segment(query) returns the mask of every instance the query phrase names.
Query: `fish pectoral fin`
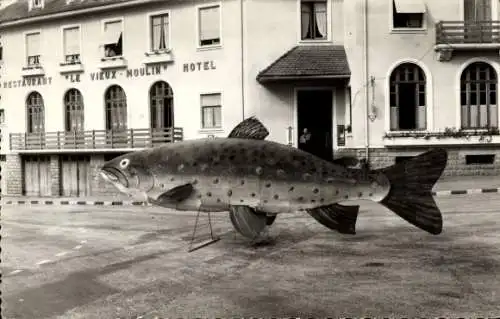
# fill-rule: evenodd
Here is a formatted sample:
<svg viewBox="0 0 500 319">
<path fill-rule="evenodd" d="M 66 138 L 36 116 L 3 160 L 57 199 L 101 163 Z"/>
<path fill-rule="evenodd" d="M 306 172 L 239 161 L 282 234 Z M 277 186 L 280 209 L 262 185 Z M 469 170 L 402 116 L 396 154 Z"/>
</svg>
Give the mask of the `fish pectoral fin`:
<svg viewBox="0 0 500 319">
<path fill-rule="evenodd" d="M 358 158 L 347 156 L 344 157 L 342 157 L 332 160 L 331 162 L 338 165 L 346 166 L 356 166 L 359 162 Z"/>
<path fill-rule="evenodd" d="M 267 223 L 267 215 L 260 212 L 258 213 L 252 208 L 248 206 L 232 205 L 234 206 L 230 206 L 230 220 L 236 231 L 245 237 L 252 239 L 256 239 L 264 229 Z"/>
<path fill-rule="evenodd" d="M 160 194 L 155 198 L 150 197 L 156 202 L 160 204 L 177 203 L 182 201 L 186 199 L 193 193 L 194 189 L 193 185 L 189 182 L 188 184 L 180 185 Z"/>
<path fill-rule="evenodd" d="M 269 135 L 269 131 L 267 129 L 259 120 L 252 116 L 252 117 L 246 119 L 241 122 L 235 127 L 233 129 L 228 136 L 228 138 L 239 138 L 250 139 L 263 140 Z"/>
<path fill-rule="evenodd" d="M 337 204 L 331 204 L 333 205 L 319 207 L 311 209 L 307 209 L 308 214 L 310 215 L 320 223 L 326 227 L 339 232 L 343 234 L 357 234 L 355 229 L 357 218 L 359 211 L 359 205 L 349 206 L 345 206 Z"/>
</svg>

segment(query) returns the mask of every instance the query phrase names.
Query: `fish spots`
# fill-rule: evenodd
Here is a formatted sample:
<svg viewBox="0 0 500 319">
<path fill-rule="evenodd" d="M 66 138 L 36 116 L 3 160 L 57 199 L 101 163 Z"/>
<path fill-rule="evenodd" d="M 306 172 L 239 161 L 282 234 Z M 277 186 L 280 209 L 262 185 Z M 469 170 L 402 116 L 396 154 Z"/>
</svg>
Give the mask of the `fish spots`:
<svg viewBox="0 0 500 319">
<path fill-rule="evenodd" d="M 315 203 L 316 201 L 317 200 L 311 199 L 311 203 Z"/>
<path fill-rule="evenodd" d="M 265 184 L 266 189 L 267 188 L 270 188 L 271 187 L 271 183 L 269 182 Z"/>
<path fill-rule="evenodd" d="M 240 183 L 242 185 L 246 184 L 245 183 L 245 180 L 241 180 Z"/>
<path fill-rule="evenodd" d="M 232 194 L 232 190 L 228 190 L 227 193 L 228 196 L 231 197 L 233 193 Z"/>
<path fill-rule="evenodd" d="M 289 192 L 293 192 L 295 188 L 293 187 L 295 186 L 291 186 L 289 189 Z"/>
<path fill-rule="evenodd" d="M 243 203 L 245 201 L 242 199 L 240 199 L 240 202 Z"/>
<path fill-rule="evenodd" d="M 255 197 L 257 195 L 255 193 L 251 193 L 251 197 Z"/>
<path fill-rule="evenodd" d="M 275 200 L 278 200 L 279 199 L 279 195 L 277 194 L 275 194 L 274 197 Z"/>
<path fill-rule="evenodd" d="M 255 170 L 256 174 L 258 175 L 262 175 L 263 171 L 262 167 L 258 166 Z"/>
<path fill-rule="evenodd" d="M 268 204 L 268 200 L 266 198 L 263 202 L 266 204 L 267 202 Z"/>
<path fill-rule="evenodd" d="M 217 178 L 213 180 L 213 184 L 218 184 L 219 183 L 219 179 Z"/>
<path fill-rule="evenodd" d="M 176 178 L 172 177 L 170 179 L 171 182 L 175 181 L 175 179 Z"/>
<path fill-rule="evenodd" d="M 322 203 L 326 200 L 323 198 L 321 198 L 320 201 Z"/>
<path fill-rule="evenodd" d="M 208 192 L 205 194 L 209 197 L 213 196 L 212 195 L 212 193 L 210 192 Z"/>
<path fill-rule="evenodd" d="M 313 193 L 317 194 L 319 191 L 319 189 L 318 188 L 314 188 L 313 191 Z"/>
</svg>

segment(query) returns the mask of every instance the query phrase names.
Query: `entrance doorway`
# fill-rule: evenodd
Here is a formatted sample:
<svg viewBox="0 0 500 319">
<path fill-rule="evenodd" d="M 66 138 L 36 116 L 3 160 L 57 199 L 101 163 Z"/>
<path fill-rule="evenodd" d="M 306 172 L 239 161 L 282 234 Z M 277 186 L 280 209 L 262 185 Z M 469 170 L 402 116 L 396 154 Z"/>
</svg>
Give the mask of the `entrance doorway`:
<svg viewBox="0 0 500 319">
<path fill-rule="evenodd" d="M 310 146 L 305 149 L 311 153 L 326 160 L 333 160 L 332 123 L 333 90 L 325 89 L 319 90 L 299 90 L 297 93 L 297 99 L 298 139 L 299 141 L 305 127 L 311 133 Z M 304 145 L 298 142 L 299 149 L 304 149 Z"/>
</svg>

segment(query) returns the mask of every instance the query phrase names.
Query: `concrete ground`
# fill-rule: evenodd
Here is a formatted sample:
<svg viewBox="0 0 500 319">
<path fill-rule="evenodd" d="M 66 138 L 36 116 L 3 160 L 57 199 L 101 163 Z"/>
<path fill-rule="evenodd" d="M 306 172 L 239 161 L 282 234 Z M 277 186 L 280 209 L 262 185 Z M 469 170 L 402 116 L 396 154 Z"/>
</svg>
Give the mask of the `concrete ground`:
<svg viewBox="0 0 500 319">
<path fill-rule="evenodd" d="M 500 193 L 450 196 L 436 199 L 444 214 L 444 233 L 435 237 L 417 229 L 378 204 L 363 202 L 355 236 L 336 234 L 304 214 L 280 215 L 270 231 L 276 242 L 266 246 L 253 247 L 232 230 L 227 214 L 213 214 L 214 229 L 222 240 L 193 252 L 187 252 L 195 220 L 195 214 L 148 207 L 43 206 L 5 206 L 2 210 L 2 318 L 113 318 L 274 317 L 486 317 L 500 315 Z M 206 214 L 201 222 L 206 226 Z"/>
</svg>

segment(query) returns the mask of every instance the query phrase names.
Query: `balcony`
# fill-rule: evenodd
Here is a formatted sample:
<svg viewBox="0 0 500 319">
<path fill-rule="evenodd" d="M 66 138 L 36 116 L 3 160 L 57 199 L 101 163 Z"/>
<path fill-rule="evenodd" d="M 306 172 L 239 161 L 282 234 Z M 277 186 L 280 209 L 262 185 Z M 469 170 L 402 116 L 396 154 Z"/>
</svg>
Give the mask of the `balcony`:
<svg viewBox="0 0 500 319">
<path fill-rule="evenodd" d="M 39 133 L 10 133 L 10 149 L 13 151 L 18 151 L 22 153 L 33 153 L 43 151 L 49 152 L 51 151 L 64 152 L 105 150 L 132 150 L 152 147 L 183 140 L 183 128 L 166 128 L 164 129 L 133 129 L 117 132 L 102 130 L 98 130 L 74 132 L 67 132 L 63 131 Z"/>
<path fill-rule="evenodd" d="M 26 67 L 23 67 L 21 73 L 23 77 L 29 77 L 44 76 L 45 72 L 42 66 L 41 65 L 40 59 L 40 55 L 34 55 L 32 56 L 28 56 L 27 59 L 27 63 Z"/>
<path fill-rule="evenodd" d="M 463 51 L 474 50 L 500 50 L 500 21 L 478 21 L 474 22 L 456 21 L 441 21 L 436 24 L 436 44 L 435 49 L 438 53 L 438 61 L 450 61 L 454 51 L 459 50 Z"/>
</svg>

